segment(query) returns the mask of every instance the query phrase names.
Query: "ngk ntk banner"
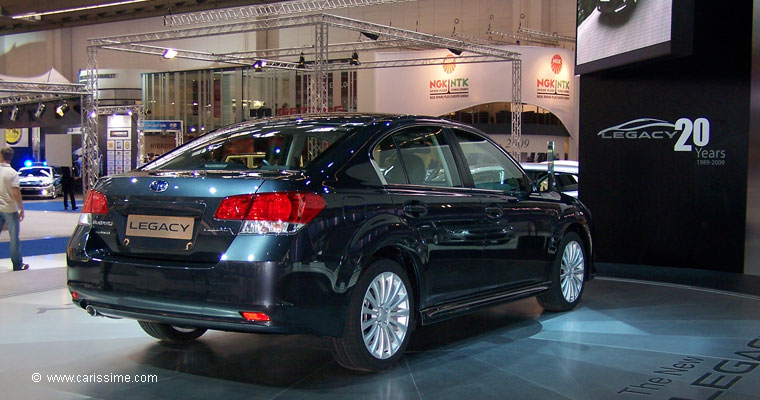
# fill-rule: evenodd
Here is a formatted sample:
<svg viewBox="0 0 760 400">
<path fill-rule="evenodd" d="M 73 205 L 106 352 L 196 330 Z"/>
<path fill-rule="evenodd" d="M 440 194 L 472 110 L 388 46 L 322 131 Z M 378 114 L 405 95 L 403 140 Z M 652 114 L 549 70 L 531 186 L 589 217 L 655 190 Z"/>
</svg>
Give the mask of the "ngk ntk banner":
<svg viewBox="0 0 760 400">
<path fill-rule="evenodd" d="M 471 63 L 469 57 L 473 55 L 467 52 L 458 57 L 447 50 L 431 51 L 410 51 L 373 54 L 377 61 L 389 60 L 441 58 L 442 62 L 435 65 L 376 69 L 366 73 L 372 75 L 374 91 L 360 92 L 359 105 L 369 111 L 437 116 L 477 105 L 494 102 L 511 102 L 513 96 L 512 73 L 512 63 L 508 61 L 499 62 Z M 523 103 L 537 105 L 552 112 L 561 120 L 572 136 L 577 137 L 577 115 L 574 111 L 577 104 L 577 80 L 574 74 L 574 55 L 572 51 L 557 48 L 522 46 L 501 46 L 506 50 L 518 53 L 521 61 L 521 99 Z M 373 96 L 370 100 L 365 96 Z"/>
</svg>

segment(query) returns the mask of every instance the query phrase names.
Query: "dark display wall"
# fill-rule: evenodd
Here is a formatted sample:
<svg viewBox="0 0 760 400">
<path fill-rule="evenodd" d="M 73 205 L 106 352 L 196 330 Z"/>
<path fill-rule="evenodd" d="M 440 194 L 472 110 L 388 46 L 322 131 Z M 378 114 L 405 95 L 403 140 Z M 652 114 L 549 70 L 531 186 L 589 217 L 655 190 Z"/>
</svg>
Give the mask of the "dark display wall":
<svg viewBox="0 0 760 400">
<path fill-rule="evenodd" d="M 594 219 L 597 261 L 633 264 L 658 265 L 743 272 L 747 182 L 752 16 L 752 2 L 740 2 L 728 8 L 720 2 L 696 1 L 693 54 L 682 58 L 656 61 L 582 76 L 580 82 L 580 199 L 590 207 Z"/>
<path fill-rule="evenodd" d="M 750 126 L 748 174 L 747 221 L 745 245 L 745 273 L 756 275 L 760 275 L 760 24 L 753 24 L 752 41 L 752 68 L 750 114 Z M 754 1 L 753 21 L 760 21 L 760 1 Z"/>
</svg>

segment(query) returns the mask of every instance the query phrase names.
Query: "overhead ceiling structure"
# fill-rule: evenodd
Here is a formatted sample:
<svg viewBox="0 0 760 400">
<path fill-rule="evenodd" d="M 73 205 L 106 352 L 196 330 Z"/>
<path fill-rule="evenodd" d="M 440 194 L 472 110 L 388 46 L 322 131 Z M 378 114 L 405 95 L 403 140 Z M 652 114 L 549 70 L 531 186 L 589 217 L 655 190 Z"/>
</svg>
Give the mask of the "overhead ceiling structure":
<svg viewBox="0 0 760 400">
<path fill-rule="evenodd" d="M 273 0 L 68 0 L 64 2 L 57 0 L 5 0 L 0 7 L 0 35 L 61 28 L 162 16 L 167 26 L 176 26 L 193 23 L 217 22 L 221 20 L 255 18 L 296 13 L 324 11 L 332 9 L 389 3 L 387 0 L 302 0 L 291 1 Z M 393 2 L 416 1 L 414 0 L 394 0 Z"/>
<path fill-rule="evenodd" d="M 65 1 L 55 0 L 3 0 L 0 10 L 0 35 L 79 26 L 168 15 L 241 5 L 263 5 L 276 2 L 272 0 L 116 0 L 69 0 Z"/>
</svg>

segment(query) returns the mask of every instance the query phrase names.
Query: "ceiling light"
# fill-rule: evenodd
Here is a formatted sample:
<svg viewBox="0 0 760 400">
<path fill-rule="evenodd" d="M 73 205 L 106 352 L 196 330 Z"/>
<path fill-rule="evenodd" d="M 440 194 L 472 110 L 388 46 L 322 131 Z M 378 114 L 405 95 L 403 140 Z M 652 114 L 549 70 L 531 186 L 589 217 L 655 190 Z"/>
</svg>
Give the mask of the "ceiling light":
<svg viewBox="0 0 760 400">
<path fill-rule="evenodd" d="M 19 109 L 18 106 L 13 106 L 13 107 L 9 116 L 10 121 L 16 121 L 18 114 Z"/>
<path fill-rule="evenodd" d="M 46 109 L 46 107 L 44 103 L 38 103 L 38 105 L 34 113 L 34 115 L 35 119 L 39 119 L 44 113 Z"/>
<path fill-rule="evenodd" d="M 306 68 L 304 55 L 303 52 L 301 52 L 297 67 L 297 68 L 301 69 L 305 69 Z"/>
<path fill-rule="evenodd" d="M 263 68 L 266 64 L 266 61 L 260 60 L 258 60 L 253 63 L 253 68 L 255 72 L 262 72 Z"/>
<path fill-rule="evenodd" d="M 168 59 L 172 59 L 177 56 L 178 53 L 177 50 L 169 48 L 168 50 L 167 48 L 163 55 L 163 58 Z"/>
<path fill-rule="evenodd" d="M 66 101 L 61 101 L 58 105 L 55 110 L 56 116 L 61 119 L 69 108 L 69 106 Z"/>
<path fill-rule="evenodd" d="M 379 36 L 378 34 L 371 33 L 362 31 L 361 34 L 369 39 L 374 40 L 378 40 Z"/>
<path fill-rule="evenodd" d="M 359 58 L 357 52 L 353 52 L 352 57 L 351 55 L 350 65 L 352 65 L 356 66 L 360 65 Z"/>
<path fill-rule="evenodd" d="M 449 48 L 448 50 L 455 55 L 459 56 L 460 55 L 461 55 L 463 51 L 459 49 Z"/>
<path fill-rule="evenodd" d="M 13 19 L 38 19 L 43 16 L 82 11 L 101 8 L 125 5 L 144 2 L 151 1 L 149 0 L 125 0 L 121 1 L 116 1 L 108 3 L 64 9 L 41 12 L 33 12 L 12 16 Z"/>
</svg>

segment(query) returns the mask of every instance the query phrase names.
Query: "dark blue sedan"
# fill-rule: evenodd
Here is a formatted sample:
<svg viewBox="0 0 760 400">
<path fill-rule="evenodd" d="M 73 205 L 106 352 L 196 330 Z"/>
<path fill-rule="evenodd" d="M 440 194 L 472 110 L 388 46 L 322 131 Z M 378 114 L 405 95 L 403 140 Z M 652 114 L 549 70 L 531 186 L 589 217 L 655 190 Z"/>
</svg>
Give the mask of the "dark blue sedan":
<svg viewBox="0 0 760 400">
<path fill-rule="evenodd" d="M 535 296 L 547 310 L 570 310 L 580 302 L 585 282 L 593 275 L 590 213 L 580 201 L 555 191 L 539 191 L 516 162 L 486 135 L 466 125 L 423 116 L 345 115 L 247 121 L 204 135 L 131 172 L 102 178 L 88 194 L 78 225 L 67 247 L 68 285 L 75 302 L 91 314 L 135 319 L 148 334 L 162 340 L 183 342 L 199 338 L 207 329 L 259 333 L 309 333 L 333 338 L 334 355 L 340 364 L 353 369 L 373 371 L 387 369 L 401 357 L 415 326 L 433 323 L 508 301 Z"/>
</svg>

